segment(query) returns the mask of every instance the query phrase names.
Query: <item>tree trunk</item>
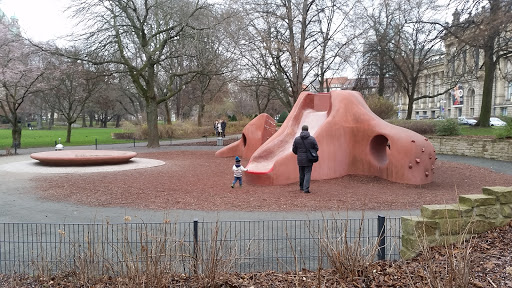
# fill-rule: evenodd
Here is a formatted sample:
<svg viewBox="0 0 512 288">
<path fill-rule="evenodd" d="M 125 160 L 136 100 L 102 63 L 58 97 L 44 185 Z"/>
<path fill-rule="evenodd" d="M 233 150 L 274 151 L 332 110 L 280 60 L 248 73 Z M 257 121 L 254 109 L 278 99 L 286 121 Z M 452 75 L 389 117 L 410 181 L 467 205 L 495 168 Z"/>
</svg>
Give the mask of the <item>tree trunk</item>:
<svg viewBox="0 0 512 288">
<path fill-rule="evenodd" d="M 68 121 L 67 126 L 67 132 L 66 139 L 65 143 L 70 143 L 71 134 L 71 130 L 72 126 L 73 123 L 69 123 Z"/>
<path fill-rule="evenodd" d="M 101 128 L 107 128 L 108 118 L 108 114 L 106 111 L 104 115 L 103 113 L 103 116 L 100 121 Z"/>
<path fill-rule="evenodd" d="M 82 115 L 82 127 L 87 127 L 86 119 L 86 115 L 85 111 Z"/>
<path fill-rule="evenodd" d="M 200 97 L 201 98 L 200 101 L 198 109 L 198 113 L 197 122 L 198 127 L 202 127 L 203 122 L 204 110 L 205 110 L 204 97 L 202 94 Z"/>
<path fill-rule="evenodd" d="M 37 116 L 37 129 L 40 130 L 42 129 L 42 113 L 39 113 Z"/>
<path fill-rule="evenodd" d="M 52 109 L 50 112 L 50 114 L 48 126 L 48 127 L 50 131 L 54 125 L 55 117 L 55 111 Z"/>
<path fill-rule="evenodd" d="M 89 119 L 89 127 L 93 127 L 94 126 L 93 123 L 95 117 L 94 116 L 94 111 L 93 113 L 92 111 L 88 113 Z"/>
<path fill-rule="evenodd" d="M 406 118 L 404 119 L 408 120 L 411 120 L 412 118 L 413 104 L 415 103 L 411 100 L 410 99 L 412 98 L 409 98 L 407 112 Z"/>
<path fill-rule="evenodd" d="M 17 147 L 21 147 L 21 138 L 22 128 L 19 123 L 18 124 L 17 118 L 14 118 L 12 132 L 12 148 Z"/>
<path fill-rule="evenodd" d="M 176 102 L 176 115 L 177 119 L 182 120 L 181 116 L 182 112 L 181 105 L 181 92 L 180 92 L 175 96 Z"/>
<path fill-rule="evenodd" d="M 383 52 L 379 50 L 379 64 L 378 87 L 378 96 L 382 97 L 384 96 L 385 86 L 385 75 L 384 70 L 385 56 Z"/>
<path fill-rule="evenodd" d="M 170 101 L 169 100 L 165 102 L 165 107 L 166 119 L 166 123 L 167 125 L 171 125 L 172 123 L 171 114 L 169 104 L 171 103 L 169 103 Z"/>
<path fill-rule="evenodd" d="M 156 148 L 160 147 L 159 143 L 158 120 L 158 112 L 156 100 L 151 98 L 146 101 L 147 120 L 148 132 L 148 139 L 147 147 L 150 148 Z"/>
<path fill-rule="evenodd" d="M 115 128 L 119 128 L 120 127 L 121 115 L 116 115 L 116 121 Z"/>
<path fill-rule="evenodd" d="M 493 84 L 495 75 L 496 67 L 496 63 L 494 60 L 494 42 L 487 42 L 488 44 L 484 49 L 484 55 L 485 59 L 484 66 L 484 79 L 482 97 L 482 104 L 478 124 L 481 127 L 490 127 L 489 119 L 490 120 L 492 105 L 492 96 Z"/>
</svg>

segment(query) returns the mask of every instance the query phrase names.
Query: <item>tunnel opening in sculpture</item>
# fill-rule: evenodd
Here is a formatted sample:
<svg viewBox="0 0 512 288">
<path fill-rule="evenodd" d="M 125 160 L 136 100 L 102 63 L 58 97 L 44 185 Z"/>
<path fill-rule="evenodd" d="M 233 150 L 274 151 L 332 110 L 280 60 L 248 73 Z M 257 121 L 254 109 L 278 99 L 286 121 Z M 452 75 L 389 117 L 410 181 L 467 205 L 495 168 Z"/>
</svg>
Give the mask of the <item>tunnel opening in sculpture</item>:
<svg viewBox="0 0 512 288">
<path fill-rule="evenodd" d="M 376 135 L 371 139 L 370 144 L 370 153 L 371 155 L 378 165 L 382 166 L 386 165 L 388 161 L 387 153 L 386 149 L 391 146 L 390 145 L 388 146 L 389 142 L 388 138 L 386 136 L 382 135 Z"/>
<path fill-rule="evenodd" d="M 245 133 L 242 133 L 242 139 L 243 147 L 246 147 L 247 143 L 247 139 Z"/>
</svg>

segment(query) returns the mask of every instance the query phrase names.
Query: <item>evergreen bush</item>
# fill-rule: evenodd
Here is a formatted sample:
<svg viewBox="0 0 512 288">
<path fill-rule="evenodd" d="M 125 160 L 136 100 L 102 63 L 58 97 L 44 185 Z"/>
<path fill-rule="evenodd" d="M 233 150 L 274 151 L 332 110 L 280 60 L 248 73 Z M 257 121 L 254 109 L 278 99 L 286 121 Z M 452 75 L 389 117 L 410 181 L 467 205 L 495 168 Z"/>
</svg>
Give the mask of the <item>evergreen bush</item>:
<svg viewBox="0 0 512 288">
<path fill-rule="evenodd" d="M 277 123 L 283 123 L 286 119 L 289 113 L 287 112 L 289 111 L 283 111 L 279 116 L 277 120 Z"/>
<path fill-rule="evenodd" d="M 499 128 L 500 129 L 496 134 L 496 138 L 500 139 L 511 138 L 512 138 L 512 117 L 502 116 L 501 119 L 507 123 L 507 125 Z"/>
<path fill-rule="evenodd" d="M 397 114 L 397 109 L 392 101 L 391 101 L 380 96 L 373 94 L 375 95 L 370 95 L 366 97 L 366 102 L 368 106 L 372 111 L 372 112 L 378 116 L 382 119 L 389 119 L 393 117 L 393 116 Z"/>
<path fill-rule="evenodd" d="M 441 136 L 452 136 L 461 135 L 461 129 L 456 119 L 447 119 L 445 120 L 441 120 L 437 121 L 437 124 L 435 128 L 435 134 Z"/>
</svg>

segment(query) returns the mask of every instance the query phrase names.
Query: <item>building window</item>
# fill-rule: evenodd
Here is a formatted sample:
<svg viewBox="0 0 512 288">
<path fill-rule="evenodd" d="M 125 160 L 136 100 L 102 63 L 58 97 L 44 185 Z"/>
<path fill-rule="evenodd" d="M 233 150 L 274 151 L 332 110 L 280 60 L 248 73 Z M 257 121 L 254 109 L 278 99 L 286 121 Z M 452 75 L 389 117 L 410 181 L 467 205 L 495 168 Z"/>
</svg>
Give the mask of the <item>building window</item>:
<svg viewBox="0 0 512 288">
<path fill-rule="evenodd" d="M 502 116 L 507 116 L 507 107 L 503 107 L 502 110 Z"/>
</svg>

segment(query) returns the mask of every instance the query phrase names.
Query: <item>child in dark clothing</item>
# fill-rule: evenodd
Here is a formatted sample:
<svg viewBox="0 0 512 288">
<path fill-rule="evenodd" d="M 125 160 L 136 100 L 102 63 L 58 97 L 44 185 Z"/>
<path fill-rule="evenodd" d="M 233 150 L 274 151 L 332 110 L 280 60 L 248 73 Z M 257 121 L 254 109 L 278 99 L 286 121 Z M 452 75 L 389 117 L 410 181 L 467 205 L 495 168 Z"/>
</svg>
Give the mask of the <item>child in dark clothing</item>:
<svg viewBox="0 0 512 288">
<path fill-rule="evenodd" d="M 234 173 L 234 180 L 231 186 L 232 189 L 238 180 L 239 182 L 239 186 L 242 187 L 242 172 L 248 170 L 241 165 L 241 161 L 239 157 L 237 155 L 235 159 L 235 163 L 232 168 L 232 169 Z"/>
</svg>

